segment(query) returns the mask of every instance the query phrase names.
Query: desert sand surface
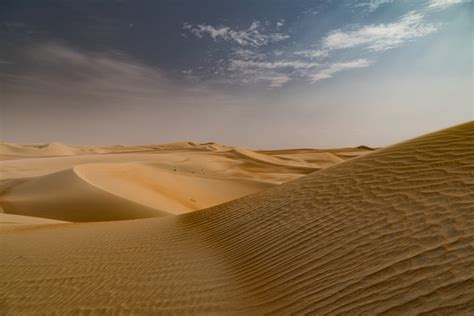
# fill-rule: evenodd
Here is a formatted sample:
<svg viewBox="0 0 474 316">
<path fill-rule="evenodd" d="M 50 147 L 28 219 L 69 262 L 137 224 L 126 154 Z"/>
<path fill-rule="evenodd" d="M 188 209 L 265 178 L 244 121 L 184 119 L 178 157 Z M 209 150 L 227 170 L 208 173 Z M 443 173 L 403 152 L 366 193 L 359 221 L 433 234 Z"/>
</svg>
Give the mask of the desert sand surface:
<svg viewBox="0 0 474 316">
<path fill-rule="evenodd" d="M 63 221 L 53 220 L 35 217 L 24 216 L 20 215 L 7 214 L 2 212 L 0 212 L 0 225 L 4 227 L 6 226 L 4 225 L 19 225 L 24 224 L 28 225 L 45 224 L 58 224 L 67 223 L 69 222 Z"/>
<path fill-rule="evenodd" d="M 247 149 L 211 143 L 177 142 L 162 145 L 122 146 L 95 147 L 91 146 L 71 146 L 59 143 L 35 145 L 0 144 L 0 177 L 0 205 L 5 213 L 39 218 L 73 222 L 124 220 L 181 214 L 221 204 L 298 178 L 315 171 L 343 161 L 334 154 L 314 149 L 305 151 L 304 157 L 296 150 L 273 151 L 267 154 Z M 348 148 L 335 150 L 361 156 L 372 149 Z"/>
<path fill-rule="evenodd" d="M 270 314 L 357 315 L 361 314 L 412 315 L 473 315 L 474 308 L 474 121 L 378 150 L 312 173 L 299 179 L 217 206 L 180 215 L 121 221 L 40 225 L 9 225 L 0 232 L 2 255 L 0 262 L 0 313 L 6 314 L 54 313 L 59 314 Z M 75 170 L 76 174 L 95 174 L 94 170 Z"/>
</svg>

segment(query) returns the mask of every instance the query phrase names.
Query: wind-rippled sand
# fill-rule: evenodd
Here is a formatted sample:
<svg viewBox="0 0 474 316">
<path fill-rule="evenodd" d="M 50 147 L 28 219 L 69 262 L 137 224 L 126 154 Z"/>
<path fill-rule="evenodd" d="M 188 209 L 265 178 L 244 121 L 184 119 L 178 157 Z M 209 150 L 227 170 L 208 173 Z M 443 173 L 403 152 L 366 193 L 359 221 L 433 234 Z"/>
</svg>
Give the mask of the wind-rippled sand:
<svg viewBox="0 0 474 316">
<path fill-rule="evenodd" d="M 30 225 L 7 225 L 0 234 L 2 253 L 0 264 L 0 312 L 7 314 L 52 313 L 61 314 L 183 314 L 326 314 L 380 314 L 405 315 L 416 314 L 473 315 L 474 308 L 474 121 L 373 152 L 338 164 L 292 181 L 215 207 L 176 216 L 107 222 Z M 255 155 L 239 151 L 249 157 L 247 163 L 270 153 L 260 152 Z M 75 174 L 96 174 L 91 170 L 75 170 Z M 290 168 L 304 169 L 305 160 Z M 260 174 L 258 179 L 271 178 L 269 174 Z M 273 157 L 266 164 L 274 164 Z"/>
</svg>

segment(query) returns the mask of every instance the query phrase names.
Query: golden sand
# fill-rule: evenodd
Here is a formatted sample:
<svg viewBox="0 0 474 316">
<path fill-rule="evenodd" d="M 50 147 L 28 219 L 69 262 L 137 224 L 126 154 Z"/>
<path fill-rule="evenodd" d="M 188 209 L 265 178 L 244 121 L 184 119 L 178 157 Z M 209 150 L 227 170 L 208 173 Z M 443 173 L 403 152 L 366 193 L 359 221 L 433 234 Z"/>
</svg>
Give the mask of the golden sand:
<svg viewBox="0 0 474 316">
<path fill-rule="evenodd" d="M 474 122 L 465 124 L 398 144 L 321 170 L 291 182 L 214 207 L 181 215 L 123 221 L 42 225 L 8 225 L 0 234 L 2 253 L 0 264 L 0 312 L 4 314 L 54 313 L 61 314 L 156 314 L 160 313 L 223 314 L 281 314 L 346 315 L 474 314 Z"/>
</svg>

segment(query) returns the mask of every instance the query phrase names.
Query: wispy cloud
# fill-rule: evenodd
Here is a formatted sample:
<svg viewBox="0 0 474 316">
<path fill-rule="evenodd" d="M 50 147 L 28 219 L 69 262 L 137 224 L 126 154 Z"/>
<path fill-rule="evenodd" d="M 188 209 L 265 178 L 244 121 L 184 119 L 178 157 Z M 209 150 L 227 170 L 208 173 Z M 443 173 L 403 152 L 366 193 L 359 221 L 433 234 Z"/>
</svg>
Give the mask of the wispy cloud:
<svg viewBox="0 0 474 316">
<path fill-rule="evenodd" d="M 41 68 L 32 68 L 29 76 L 39 83 L 58 85 L 89 92 L 91 94 L 106 96 L 119 96 L 123 95 L 143 97 L 154 93 L 151 91 L 164 91 L 173 85 L 161 71 L 130 60 L 127 56 L 115 53 L 105 53 L 101 54 L 87 53 L 64 46 L 55 44 L 45 44 L 32 49 L 30 53 L 31 57 L 40 62 Z M 69 85 L 64 85 L 64 82 L 69 82 Z"/>
<path fill-rule="evenodd" d="M 321 80 L 332 78 L 336 73 L 341 72 L 347 70 L 358 68 L 362 68 L 370 66 L 372 62 L 366 59 L 357 59 L 347 62 L 343 62 L 335 63 L 331 64 L 324 68 L 314 73 L 310 76 L 310 82 L 314 83 Z"/>
<path fill-rule="evenodd" d="M 285 54 L 285 51 L 278 49 L 277 49 L 272 52 L 274 56 L 281 56 Z"/>
<path fill-rule="evenodd" d="M 395 48 L 416 39 L 427 35 L 436 31 L 437 29 L 435 25 L 425 22 L 423 14 L 412 11 L 401 17 L 398 21 L 386 24 L 375 24 L 367 25 L 350 31 L 337 30 L 330 33 L 322 39 L 322 45 L 324 50 L 330 51 L 349 48 L 359 47 L 375 51 L 383 51 Z"/>
<path fill-rule="evenodd" d="M 262 81 L 269 82 L 269 87 L 272 88 L 280 87 L 295 78 L 307 78 L 320 64 L 315 62 L 311 62 L 299 60 L 285 60 L 263 61 L 251 60 L 231 59 L 227 67 L 227 72 L 233 73 L 237 79 L 244 83 L 252 83 Z"/>
<path fill-rule="evenodd" d="M 231 69 L 277 69 L 290 68 L 296 70 L 304 70 L 313 68 L 320 65 L 319 63 L 302 61 L 297 60 L 293 61 L 282 60 L 269 62 L 248 61 L 240 60 L 231 60 L 230 65 Z"/>
<path fill-rule="evenodd" d="M 367 9 L 367 11 L 372 12 L 382 5 L 389 3 L 391 3 L 395 0 L 368 0 L 370 1 L 365 1 L 357 3 L 356 4 L 355 6 L 358 7 L 362 7 Z"/>
<path fill-rule="evenodd" d="M 234 50 L 233 50 L 232 54 L 235 58 L 239 59 L 248 60 L 257 60 L 266 58 L 266 55 L 262 53 L 257 52 L 253 50 L 247 49 L 239 48 Z"/>
<path fill-rule="evenodd" d="M 467 1 L 465 0 L 431 0 L 428 4 L 428 8 L 431 9 L 440 10 L 445 9 L 451 6 L 465 2 Z"/>
<path fill-rule="evenodd" d="M 279 28 L 280 28 L 284 26 L 286 22 L 286 20 L 284 19 L 282 19 L 276 23 L 278 29 Z"/>
<path fill-rule="evenodd" d="M 329 51 L 328 50 L 314 49 L 308 49 L 310 50 L 305 50 L 294 52 L 295 55 L 300 55 L 309 58 L 313 59 L 314 58 L 323 58 L 328 56 L 329 55 Z"/>
<path fill-rule="evenodd" d="M 228 26 L 221 26 L 217 27 L 210 25 L 202 24 L 194 25 L 187 23 L 183 24 L 183 29 L 188 31 L 192 34 L 199 38 L 203 38 L 205 36 L 210 36 L 213 40 L 222 39 L 222 40 L 235 42 L 242 46 L 251 46 L 256 47 L 263 46 L 268 44 L 285 40 L 289 38 L 289 35 L 277 32 L 271 33 L 265 31 L 260 22 L 256 21 L 251 24 L 249 28 L 240 30 L 232 28 Z M 277 22 L 281 25 L 279 27 L 283 26 L 282 22 Z"/>
<path fill-rule="evenodd" d="M 227 70 L 237 75 L 243 83 L 253 83 L 261 81 L 269 82 L 269 87 L 273 88 L 280 87 L 294 79 L 298 79 L 307 81 L 314 84 L 318 81 L 331 78 L 337 73 L 351 69 L 362 68 L 370 66 L 373 63 L 367 59 L 362 58 L 343 62 L 338 62 L 323 64 L 299 60 L 280 60 L 269 62 L 257 61 L 231 60 Z"/>
<path fill-rule="evenodd" d="M 224 93 L 217 92 L 201 83 L 189 84 L 177 81 L 160 69 L 143 64 L 128 56 L 112 52 L 100 54 L 78 50 L 58 44 L 50 43 L 32 47 L 22 56 L 25 67 L 21 70 L 14 73 L 0 72 L 0 79 L 8 88 L 9 94 L 24 95 L 34 94 L 53 97 L 66 96 L 72 100 L 81 100 L 86 98 L 93 101 L 83 103 L 93 105 L 104 104 L 125 103 L 130 105 L 137 104 L 175 103 L 179 102 L 183 104 L 192 103 L 198 99 L 221 97 Z M 182 71 L 182 75 L 191 78 L 194 74 L 193 70 L 187 69 Z"/>
<path fill-rule="evenodd" d="M 264 76 L 259 78 L 262 80 L 270 82 L 269 83 L 269 88 L 277 88 L 281 87 L 285 84 L 289 82 L 291 79 L 289 76 L 285 75 L 275 75 L 266 77 Z"/>
</svg>

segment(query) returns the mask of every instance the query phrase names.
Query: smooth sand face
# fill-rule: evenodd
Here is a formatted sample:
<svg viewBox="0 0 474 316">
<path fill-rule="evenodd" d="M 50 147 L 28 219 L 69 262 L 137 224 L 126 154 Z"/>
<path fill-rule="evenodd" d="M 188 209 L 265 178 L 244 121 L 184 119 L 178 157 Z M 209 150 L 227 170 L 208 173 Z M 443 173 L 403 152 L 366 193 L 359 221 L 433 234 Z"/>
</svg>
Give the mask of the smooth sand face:
<svg viewBox="0 0 474 316">
<path fill-rule="evenodd" d="M 279 157 L 280 150 L 268 155 L 246 149 L 230 147 L 213 143 L 198 144 L 187 141 L 162 145 L 89 147 L 68 146 L 57 143 L 45 145 L 26 145 L 0 144 L 1 156 L 6 159 L 0 162 L 0 203 L 5 213 L 74 222 L 122 220 L 164 216 L 186 213 L 213 206 L 272 187 L 342 161 L 337 159 L 322 162 L 318 157 L 325 154 L 312 149 L 302 157 L 293 157 L 290 151 L 285 151 L 285 157 Z M 368 150 L 356 150 L 358 155 L 366 154 Z"/>
<path fill-rule="evenodd" d="M 465 124 L 396 145 L 341 163 L 288 183 L 211 208 L 180 215 L 139 220 L 7 227 L 0 232 L 2 255 L 0 262 L 0 312 L 8 314 L 48 313 L 67 314 L 155 314 L 159 313 L 226 314 L 345 314 L 350 315 L 369 314 L 408 315 L 412 314 L 473 315 L 474 309 L 474 122 Z"/>
</svg>

